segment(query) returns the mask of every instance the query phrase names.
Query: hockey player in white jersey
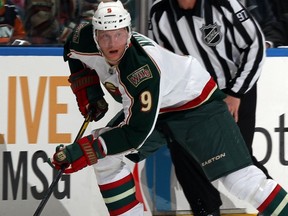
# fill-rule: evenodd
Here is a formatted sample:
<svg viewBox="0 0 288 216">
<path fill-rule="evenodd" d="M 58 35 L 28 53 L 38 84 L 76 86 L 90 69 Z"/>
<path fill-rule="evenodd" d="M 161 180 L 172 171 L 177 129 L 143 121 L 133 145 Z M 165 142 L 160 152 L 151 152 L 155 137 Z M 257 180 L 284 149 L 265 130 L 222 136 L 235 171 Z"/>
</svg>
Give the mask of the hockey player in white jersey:
<svg viewBox="0 0 288 216">
<path fill-rule="evenodd" d="M 161 47 L 150 39 L 136 32 L 131 32 L 130 24 L 131 20 L 130 15 L 124 8 L 121 2 L 101 2 L 93 18 L 92 24 L 83 24 L 78 27 L 67 41 L 64 48 L 64 60 L 68 61 L 71 73 L 69 80 L 80 110 L 83 115 L 87 115 L 89 109 L 94 110 L 93 119 L 97 120 L 104 115 L 108 108 L 101 89 L 100 82 L 104 85 L 115 100 L 123 104 L 124 120 L 115 127 L 107 127 L 94 130 L 91 134 L 64 148 L 59 148 L 50 160 L 56 169 L 60 169 L 65 165 L 65 173 L 73 173 L 89 165 L 93 166 L 102 196 L 111 215 L 143 215 L 143 204 L 138 201 L 135 195 L 135 188 L 132 174 L 123 160 L 123 156 L 144 146 L 151 135 L 158 138 L 161 145 L 167 141 L 160 131 L 155 129 L 155 125 L 159 123 L 167 125 L 172 132 L 174 139 L 196 159 L 202 167 L 209 180 L 219 179 L 229 191 L 240 199 L 247 201 L 265 215 L 288 215 L 286 192 L 276 181 L 267 179 L 261 170 L 252 165 L 252 161 L 241 134 L 224 101 L 225 95 L 220 91 L 208 72 L 191 56 L 183 56 L 177 55 Z"/>
</svg>

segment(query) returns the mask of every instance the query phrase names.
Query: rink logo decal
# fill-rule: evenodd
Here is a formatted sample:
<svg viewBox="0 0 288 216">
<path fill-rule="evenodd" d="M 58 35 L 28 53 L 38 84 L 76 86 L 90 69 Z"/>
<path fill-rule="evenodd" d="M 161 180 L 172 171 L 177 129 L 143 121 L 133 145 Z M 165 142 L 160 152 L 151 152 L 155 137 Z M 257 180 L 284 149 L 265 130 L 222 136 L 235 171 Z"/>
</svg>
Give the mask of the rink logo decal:
<svg viewBox="0 0 288 216">
<path fill-rule="evenodd" d="M 206 26 L 204 24 L 200 29 L 202 33 L 202 39 L 205 44 L 209 46 L 215 46 L 220 43 L 221 39 L 222 39 L 222 35 L 220 31 L 221 26 L 220 26 L 215 23 L 214 24 L 210 24 Z"/>
<path fill-rule="evenodd" d="M 202 167 L 203 167 L 212 163 L 225 157 L 227 155 L 224 153 L 222 153 L 218 155 L 209 159 L 206 161 L 202 162 Z"/>
<path fill-rule="evenodd" d="M 131 84 L 132 82 L 132 85 L 136 87 L 144 81 L 149 79 L 153 78 L 151 71 L 148 65 L 144 65 L 144 66 L 135 71 L 127 77 L 130 82 Z"/>
<path fill-rule="evenodd" d="M 43 164 L 43 161 L 47 161 L 48 159 L 46 152 L 42 151 L 38 151 L 32 154 L 31 152 L 25 151 L 20 151 L 18 155 L 14 152 L 10 151 L 2 152 L 3 161 L 0 163 L 3 164 L 3 169 L 1 174 L 3 179 L 2 188 L 2 200 L 28 200 L 30 195 L 31 196 L 38 200 L 44 198 L 49 186 L 49 184 L 56 176 L 59 170 L 53 169 L 53 175 L 45 175 L 45 169 L 47 169 L 47 165 Z M 70 175 L 63 175 L 59 183 L 62 185 L 61 188 L 55 187 L 53 194 L 56 199 L 62 199 L 67 198 L 68 200 L 71 196 L 71 180 Z M 30 184 L 29 179 L 34 176 L 39 184 Z M 15 161 L 15 155 L 17 159 Z"/>
</svg>

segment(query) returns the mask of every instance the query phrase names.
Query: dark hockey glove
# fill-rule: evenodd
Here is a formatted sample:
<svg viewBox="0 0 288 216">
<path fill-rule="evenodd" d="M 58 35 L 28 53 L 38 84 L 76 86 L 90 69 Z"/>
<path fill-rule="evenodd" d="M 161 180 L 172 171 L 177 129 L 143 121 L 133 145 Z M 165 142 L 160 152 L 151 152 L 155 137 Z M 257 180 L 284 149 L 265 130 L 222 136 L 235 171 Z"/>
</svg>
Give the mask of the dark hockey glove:
<svg viewBox="0 0 288 216">
<path fill-rule="evenodd" d="M 88 68 L 86 68 L 78 72 L 71 74 L 68 80 L 71 84 L 71 88 L 76 97 L 77 103 L 80 111 L 82 115 L 86 118 L 89 112 L 91 117 L 91 121 L 97 121 L 101 119 L 105 115 L 108 110 L 108 105 L 104 98 L 103 99 L 104 94 L 101 88 L 99 78 L 95 71 Z"/>
<path fill-rule="evenodd" d="M 99 140 L 93 138 L 93 135 L 83 137 L 76 142 L 72 144 L 65 147 L 61 145 L 56 148 L 56 152 L 51 159 L 48 160 L 48 163 L 55 169 L 59 170 L 64 168 L 64 173 L 72 173 L 82 169 L 89 165 L 95 164 L 100 159 L 106 156 L 102 146 Z"/>
<path fill-rule="evenodd" d="M 105 115 L 108 110 L 108 105 L 104 98 L 102 98 L 94 102 L 93 102 L 89 104 L 87 109 L 88 113 L 90 112 L 91 121 L 97 121 L 101 119 Z M 86 112 L 84 116 L 86 117 L 87 113 L 86 115 Z"/>
</svg>

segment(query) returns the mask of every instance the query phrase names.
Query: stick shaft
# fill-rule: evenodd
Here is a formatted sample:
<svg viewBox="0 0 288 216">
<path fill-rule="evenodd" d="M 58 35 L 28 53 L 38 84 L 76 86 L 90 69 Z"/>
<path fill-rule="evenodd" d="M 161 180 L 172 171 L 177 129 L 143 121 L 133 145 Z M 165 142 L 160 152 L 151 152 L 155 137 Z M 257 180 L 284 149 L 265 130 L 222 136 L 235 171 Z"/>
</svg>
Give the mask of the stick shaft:
<svg viewBox="0 0 288 216">
<path fill-rule="evenodd" d="M 54 189 L 61 177 L 63 173 L 65 168 L 61 168 L 63 169 L 59 170 L 56 176 L 49 187 L 46 193 L 46 194 L 40 203 L 33 216 L 39 216 L 44 208 Z M 78 141 L 83 135 L 90 121 L 90 115 L 88 115 L 84 121 L 74 141 L 74 143 Z"/>
</svg>

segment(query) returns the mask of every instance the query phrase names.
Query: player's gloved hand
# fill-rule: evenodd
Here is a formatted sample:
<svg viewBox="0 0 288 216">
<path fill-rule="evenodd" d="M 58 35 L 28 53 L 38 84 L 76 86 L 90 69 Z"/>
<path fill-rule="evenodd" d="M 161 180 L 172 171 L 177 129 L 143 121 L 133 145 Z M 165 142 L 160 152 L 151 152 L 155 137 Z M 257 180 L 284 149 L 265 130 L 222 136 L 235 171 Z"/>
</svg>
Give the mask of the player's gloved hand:
<svg viewBox="0 0 288 216">
<path fill-rule="evenodd" d="M 101 119 L 105 115 L 108 110 L 108 105 L 104 98 L 104 94 L 100 85 L 99 77 L 95 71 L 88 68 L 84 68 L 78 72 L 70 75 L 68 80 L 71 84 L 71 88 L 76 97 L 78 107 L 82 115 L 86 118 L 89 112 L 91 117 L 91 121 L 97 121 Z"/>
<path fill-rule="evenodd" d="M 48 160 L 48 163 L 54 168 L 59 170 L 64 168 L 64 173 L 71 173 L 76 172 L 89 165 L 95 164 L 100 159 L 106 156 L 103 148 L 101 143 L 98 139 L 94 139 L 93 135 L 83 137 L 76 142 L 72 144 L 65 147 L 61 145 L 56 148 L 56 152 L 51 159 Z"/>
<path fill-rule="evenodd" d="M 101 119 L 105 115 L 108 110 L 108 105 L 104 98 L 103 97 L 101 98 L 95 102 L 89 104 L 87 110 L 85 110 L 82 114 L 85 118 L 89 112 L 90 113 L 91 121 L 97 121 Z"/>
</svg>

